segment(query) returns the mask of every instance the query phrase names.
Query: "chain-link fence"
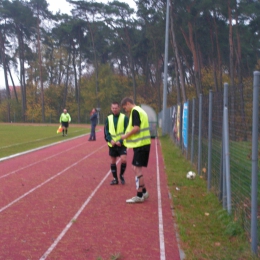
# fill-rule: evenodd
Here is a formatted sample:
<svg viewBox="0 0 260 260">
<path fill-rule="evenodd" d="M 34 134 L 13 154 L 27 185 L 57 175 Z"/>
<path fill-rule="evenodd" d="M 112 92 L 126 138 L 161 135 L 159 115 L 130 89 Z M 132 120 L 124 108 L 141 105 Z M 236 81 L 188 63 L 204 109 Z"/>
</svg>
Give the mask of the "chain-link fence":
<svg viewBox="0 0 260 260">
<path fill-rule="evenodd" d="M 259 123 L 259 102 L 260 72 L 254 72 L 254 86 L 237 86 L 233 88 L 229 86 L 225 82 L 223 92 L 218 93 L 210 92 L 208 96 L 203 95 L 184 104 L 177 105 L 169 108 L 165 112 L 165 132 L 172 136 L 174 141 L 182 150 L 187 159 L 191 161 L 196 168 L 199 175 L 203 175 L 207 182 L 208 191 L 216 194 L 222 203 L 224 208 L 231 214 L 232 213 L 245 229 L 252 244 L 252 250 L 256 253 L 259 245 L 260 237 L 260 230 L 258 230 L 260 219 L 260 188 L 258 183 L 259 169 L 258 159 L 260 154 L 258 137 L 260 128 Z M 159 126 L 161 126 L 163 115 L 163 111 L 159 113 Z"/>
</svg>

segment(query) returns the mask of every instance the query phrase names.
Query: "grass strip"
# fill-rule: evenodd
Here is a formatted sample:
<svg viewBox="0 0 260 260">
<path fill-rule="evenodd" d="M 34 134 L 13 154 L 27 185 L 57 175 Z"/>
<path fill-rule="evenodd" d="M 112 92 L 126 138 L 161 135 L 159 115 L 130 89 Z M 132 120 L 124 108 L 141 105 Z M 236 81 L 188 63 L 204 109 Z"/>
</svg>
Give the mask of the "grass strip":
<svg viewBox="0 0 260 260">
<path fill-rule="evenodd" d="M 63 137 L 61 133 L 57 134 L 58 125 L 30 124 L 0 124 L 0 134 L 1 138 L 0 149 L 0 158 L 12 155 L 18 153 L 26 151 L 42 146 L 58 142 L 65 139 L 69 139 L 74 137 L 88 133 L 90 129 L 83 125 L 70 125 L 67 136 Z"/>
<path fill-rule="evenodd" d="M 192 260 L 201 260 L 205 259 L 216 260 L 249 260 L 260 259 L 252 254 L 251 248 L 249 240 L 244 231 L 241 224 L 237 222 L 235 216 L 231 216 L 222 208 L 221 204 L 213 193 L 207 192 L 207 185 L 206 181 L 202 176 L 198 176 L 193 180 L 186 179 L 186 175 L 188 171 L 196 171 L 189 161 L 186 160 L 182 154 L 180 149 L 176 146 L 168 135 L 159 137 L 161 143 L 169 189 L 172 197 L 175 219 L 180 237 L 180 245 L 185 254 L 185 259 Z"/>
</svg>

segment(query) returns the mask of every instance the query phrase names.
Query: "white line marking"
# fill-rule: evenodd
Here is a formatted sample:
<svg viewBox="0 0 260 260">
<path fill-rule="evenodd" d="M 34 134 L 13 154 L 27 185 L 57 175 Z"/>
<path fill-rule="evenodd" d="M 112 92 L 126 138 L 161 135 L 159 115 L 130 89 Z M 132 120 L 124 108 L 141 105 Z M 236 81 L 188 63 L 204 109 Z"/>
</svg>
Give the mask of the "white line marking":
<svg viewBox="0 0 260 260">
<path fill-rule="evenodd" d="M 48 256 L 53 250 L 61 240 L 72 225 L 73 223 L 79 216 L 84 209 L 94 196 L 98 190 L 110 174 L 111 172 L 111 170 L 109 170 L 105 176 L 98 185 L 95 189 L 90 195 L 78 211 L 70 221 L 59 235 L 54 242 L 43 255 L 39 260 L 43 260 L 47 258 Z M 116 164 L 121 160 L 119 159 Z"/>
<path fill-rule="evenodd" d="M 0 175 L 0 179 L 1 179 L 15 173 L 30 167 L 41 162 L 45 161 L 61 154 L 65 152 L 69 151 L 82 145 L 86 144 L 86 142 L 85 142 L 70 148 L 62 151 L 62 152 L 57 153 L 51 156 L 35 162 L 25 166 L 13 171 L 1 176 Z"/>
<path fill-rule="evenodd" d="M 160 251 L 160 260 L 164 260 L 166 259 L 165 252 L 164 233 L 163 223 L 162 204 L 161 198 L 160 179 L 159 162 L 158 157 L 157 142 L 157 138 L 155 142 L 156 152 L 156 158 L 157 176 L 157 185 L 158 203 L 158 209 L 159 227 L 159 233 Z"/>
<path fill-rule="evenodd" d="M 75 166 L 85 159 L 89 157 L 93 154 L 95 153 L 106 145 L 107 144 L 105 144 L 88 155 L 82 158 L 68 167 L 58 173 L 45 181 L 42 183 L 36 186 L 32 189 L 25 193 L 21 196 L 14 200 L 12 202 L 1 208 L 0 209 L 0 213 L 2 212 L 11 206 L 15 203 L 22 199 L 36 190 L 40 188 L 44 185 L 57 177 L 66 171 Z"/>
</svg>

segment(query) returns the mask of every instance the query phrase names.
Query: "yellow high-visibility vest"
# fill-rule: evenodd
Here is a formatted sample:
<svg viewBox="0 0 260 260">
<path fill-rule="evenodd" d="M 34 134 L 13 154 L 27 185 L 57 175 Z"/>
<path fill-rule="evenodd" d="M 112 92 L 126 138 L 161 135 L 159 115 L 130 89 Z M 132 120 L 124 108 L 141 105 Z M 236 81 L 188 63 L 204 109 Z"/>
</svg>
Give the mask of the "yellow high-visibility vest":
<svg viewBox="0 0 260 260">
<path fill-rule="evenodd" d="M 148 117 L 146 113 L 141 107 L 137 106 L 135 106 L 131 111 L 129 122 L 128 126 L 126 130 L 126 134 L 132 130 L 133 129 L 132 122 L 132 114 L 133 110 L 135 110 L 139 112 L 141 123 L 140 127 L 140 131 L 137 133 L 124 140 L 124 145 L 129 148 L 134 148 L 146 145 L 151 144 L 151 137 L 149 128 L 149 124 Z"/>
<path fill-rule="evenodd" d="M 63 122 L 70 122 L 71 120 L 70 114 L 68 113 L 64 114 L 66 113 L 62 113 L 60 117 L 60 123 Z"/>
<path fill-rule="evenodd" d="M 114 120 L 113 118 L 113 114 L 108 116 L 109 132 L 111 136 L 112 140 L 116 141 L 115 142 L 119 141 L 121 137 L 124 133 L 124 125 L 125 115 L 121 113 L 120 112 L 118 119 L 117 125 L 117 129 L 115 130 Z M 109 141 L 108 144 L 111 148 L 112 146 L 110 142 Z"/>
</svg>

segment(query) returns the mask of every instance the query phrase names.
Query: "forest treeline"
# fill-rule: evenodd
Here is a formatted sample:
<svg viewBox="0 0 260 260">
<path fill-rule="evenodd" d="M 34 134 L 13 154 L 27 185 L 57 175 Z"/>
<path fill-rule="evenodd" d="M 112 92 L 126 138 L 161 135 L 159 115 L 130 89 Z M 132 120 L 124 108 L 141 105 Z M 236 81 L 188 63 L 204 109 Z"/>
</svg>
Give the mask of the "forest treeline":
<svg viewBox="0 0 260 260">
<path fill-rule="evenodd" d="M 0 121 L 11 122 L 15 114 L 17 121 L 30 121 L 33 116 L 35 122 L 47 122 L 51 115 L 56 119 L 65 106 L 72 116 L 74 122 L 85 122 L 86 115 L 94 107 L 100 108 L 103 114 L 109 113 L 111 101 L 120 101 L 125 96 L 131 96 L 138 104 L 145 103 L 153 107 L 158 113 L 162 108 L 164 67 L 166 0 L 136 0 L 136 9 L 131 8 L 126 2 L 112 1 L 106 4 L 94 1 L 76 0 L 67 0 L 72 7 L 71 15 L 49 12 L 47 0 L 32 0 L 28 1 L 16 0 L 0 0 L 0 65 L 4 72 L 5 89 L 0 92 Z M 259 54 L 260 50 L 260 2 L 256 0 L 170 0 L 169 19 L 169 45 L 167 87 L 167 102 L 169 106 L 203 94 L 207 94 L 209 90 L 218 91 L 222 90 L 224 81 L 229 83 L 231 96 L 237 87 L 243 92 L 243 88 L 252 87 L 252 72 L 260 68 Z M 19 86 L 13 84 L 16 76 L 19 80 Z"/>
</svg>

